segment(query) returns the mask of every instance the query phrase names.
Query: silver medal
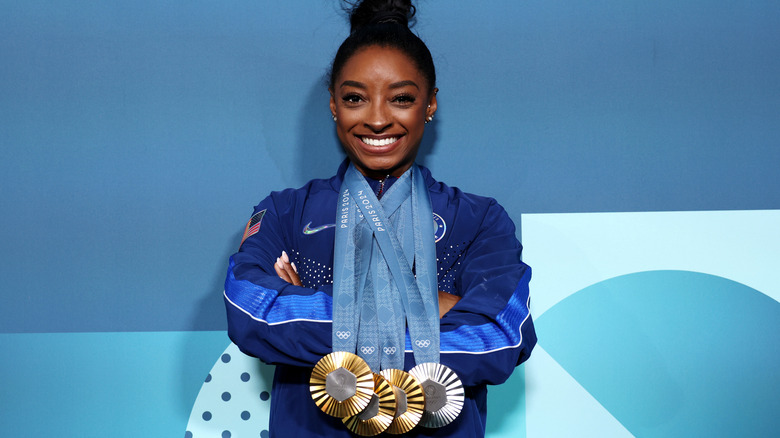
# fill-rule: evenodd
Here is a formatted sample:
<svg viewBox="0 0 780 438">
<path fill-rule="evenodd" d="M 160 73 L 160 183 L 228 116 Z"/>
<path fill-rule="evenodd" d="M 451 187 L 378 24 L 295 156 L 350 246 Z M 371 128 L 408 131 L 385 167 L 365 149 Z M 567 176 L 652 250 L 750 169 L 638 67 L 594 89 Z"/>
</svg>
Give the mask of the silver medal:
<svg viewBox="0 0 780 438">
<path fill-rule="evenodd" d="M 416 366 L 409 371 L 422 385 L 425 396 L 425 409 L 419 424 L 425 427 L 432 428 L 442 427 L 452 422 L 461 413 L 465 397 L 465 392 L 461 381 L 455 372 L 446 366 L 438 363 L 424 363 Z"/>
</svg>

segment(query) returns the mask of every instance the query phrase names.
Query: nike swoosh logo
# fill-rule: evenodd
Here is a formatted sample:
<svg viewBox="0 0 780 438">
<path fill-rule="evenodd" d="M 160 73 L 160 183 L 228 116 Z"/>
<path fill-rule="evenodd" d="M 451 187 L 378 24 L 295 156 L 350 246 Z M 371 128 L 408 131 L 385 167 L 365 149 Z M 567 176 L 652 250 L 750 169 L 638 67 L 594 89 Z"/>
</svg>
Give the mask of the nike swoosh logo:
<svg viewBox="0 0 780 438">
<path fill-rule="evenodd" d="M 310 228 L 311 222 L 310 222 L 306 224 L 306 225 L 303 229 L 303 234 L 308 235 L 314 234 L 323 230 L 330 228 L 335 227 L 336 224 L 329 224 L 318 226 L 319 227 Z"/>
</svg>

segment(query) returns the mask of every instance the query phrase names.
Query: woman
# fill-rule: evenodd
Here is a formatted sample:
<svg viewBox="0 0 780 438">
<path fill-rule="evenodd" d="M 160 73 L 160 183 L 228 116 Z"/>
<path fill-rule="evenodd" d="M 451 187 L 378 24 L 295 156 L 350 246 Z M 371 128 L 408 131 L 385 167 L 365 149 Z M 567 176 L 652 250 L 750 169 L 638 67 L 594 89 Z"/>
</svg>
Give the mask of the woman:
<svg viewBox="0 0 780 438">
<path fill-rule="evenodd" d="M 415 12 L 409 1 L 362 1 L 351 12 L 351 33 L 338 50 L 332 66 L 330 82 L 330 106 L 339 139 L 348 157 L 332 179 L 311 181 L 301 188 L 274 192 L 256 206 L 238 252 L 231 257 L 225 292 L 230 337 L 244 352 L 276 366 L 271 402 L 270 432 L 272 436 L 311 437 L 352 437 L 340 419 L 325 414 L 312 401 L 308 382 L 316 362 L 335 350 L 361 355 L 375 372 L 390 368 L 409 370 L 422 361 L 439 362 L 457 373 L 466 391 L 461 413 L 452 422 L 438 428 L 416 427 L 405 436 L 475 437 L 485 436 L 487 384 L 504 383 L 516 366 L 528 358 L 536 339 L 528 309 L 530 269 L 520 261 L 521 246 L 515 236 L 515 226 L 495 200 L 461 192 L 433 179 L 428 170 L 414 164 L 426 124 L 433 120 L 437 107 L 434 65 L 426 45 L 408 29 L 408 20 Z"/>
</svg>

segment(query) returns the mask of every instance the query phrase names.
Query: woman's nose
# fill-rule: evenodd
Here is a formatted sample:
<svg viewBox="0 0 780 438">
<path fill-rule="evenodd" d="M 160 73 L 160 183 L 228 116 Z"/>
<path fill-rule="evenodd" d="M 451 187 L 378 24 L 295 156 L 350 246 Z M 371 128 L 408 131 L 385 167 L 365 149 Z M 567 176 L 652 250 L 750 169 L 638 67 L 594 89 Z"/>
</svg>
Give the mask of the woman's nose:
<svg viewBox="0 0 780 438">
<path fill-rule="evenodd" d="M 365 123 L 372 131 L 379 133 L 383 131 L 392 124 L 392 118 L 384 102 L 376 101 L 371 104 Z"/>
</svg>

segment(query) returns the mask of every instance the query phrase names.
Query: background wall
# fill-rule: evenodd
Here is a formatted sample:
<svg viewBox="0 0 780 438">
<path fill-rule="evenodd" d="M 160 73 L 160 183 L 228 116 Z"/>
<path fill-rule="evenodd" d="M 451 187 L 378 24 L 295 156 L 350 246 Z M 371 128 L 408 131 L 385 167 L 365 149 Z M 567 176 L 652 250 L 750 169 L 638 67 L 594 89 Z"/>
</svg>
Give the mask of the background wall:
<svg viewBox="0 0 780 438">
<path fill-rule="evenodd" d="M 228 347 L 221 294 L 227 256 L 236 250 L 251 207 L 269 192 L 331 174 L 342 158 L 329 115 L 324 79 L 328 64 L 348 29 L 337 1 L 133 2 L 0 1 L 0 203 L 3 215 L 0 231 L 0 351 L 0 431 L 21 436 L 179 436 L 205 414 L 195 409 L 207 391 L 203 380 L 240 360 L 224 361 Z M 544 258 L 542 249 L 580 247 L 572 238 L 553 246 L 540 226 L 575 213 L 646 212 L 629 218 L 627 234 L 603 233 L 598 245 L 634 248 L 650 212 L 780 209 L 780 30 L 780 5 L 773 1 L 596 2 L 546 1 L 443 2 L 421 1 L 416 30 L 430 46 L 438 67 L 439 111 L 426 133 L 421 159 L 439 179 L 468 191 L 496 197 L 521 226 L 527 261 L 535 268 L 534 296 L 556 293 L 561 299 L 533 311 L 540 323 L 540 360 L 562 360 L 559 351 L 578 352 L 562 343 L 553 354 L 554 304 L 593 284 L 649 268 L 642 264 L 594 277 L 567 292 L 550 292 L 545 275 L 574 275 L 562 259 Z M 490 435 L 516 436 L 515 418 L 533 436 L 554 436 L 532 422 L 534 394 L 545 390 L 520 370 L 510 383 L 493 391 Z M 723 271 L 672 265 L 661 268 L 704 272 L 743 283 L 770 299 L 752 310 L 770 308 L 765 324 L 749 338 L 734 339 L 758 350 L 780 330 L 777 294 Z M 739 220 L 724 228 L 706 226 L 709 241 L 740 231 L 774 243 L 779 233 L 776 226 L 755 227 Z M 777 260 L 777 246 L 714 247 L 730 260 Z M 670 429 L 636 428 L 623 416 L 625 434 L 669 436 Z M 745 403 L 758 400 L 777 413 L 778 401 L 747 392 Z M 672 239 L 660 255 L 689 251 L 681 239 Z M 753 422 L 776 431 L 777 421 L 751 412 Z M 579 409 L 562 410 L 554 416 L 577 422 Z M 777 377 L 764 376 L 763 386 L 780 390 Z M 615 259 L 602 259 L 597 269 L 608 271 Z M 674 220 L 664 229 L 682 237 Z M 718 216 L 705 216 L 704 224 L 720 223 Z M 769 360 L 780 359 L 771 343 Z M 776 273 L 766 284 L 777 289 Z"/>
</svg>

